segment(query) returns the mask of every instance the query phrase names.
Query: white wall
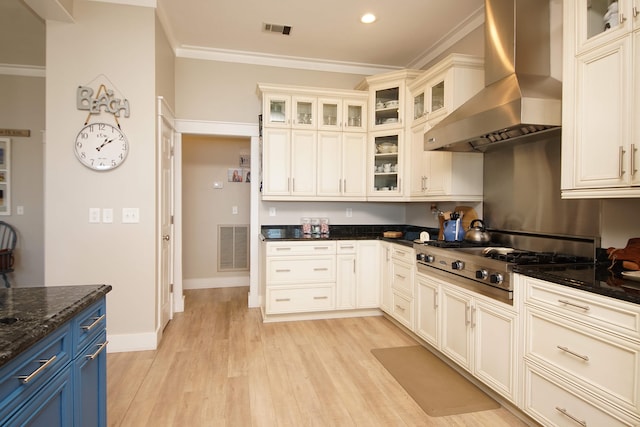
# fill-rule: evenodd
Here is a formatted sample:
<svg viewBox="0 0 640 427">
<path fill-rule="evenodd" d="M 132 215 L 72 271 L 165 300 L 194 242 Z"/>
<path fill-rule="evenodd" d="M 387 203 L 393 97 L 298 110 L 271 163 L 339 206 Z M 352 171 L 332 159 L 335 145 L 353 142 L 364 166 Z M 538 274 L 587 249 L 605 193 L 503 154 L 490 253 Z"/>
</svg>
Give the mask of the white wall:
<svg viewBox="0 0 640 427">
<path fill-rule="evenodd" d="M 155 13 L 153 8 L 127 6 L 85 1 L 74 4 L 75 24 L 47 21 L 46 121 L 47 131 L 45 154 L 45 284 L 50 285 L 105 283 L 113 285 L 113 290 L 107 297 L 108 328 L 112 350 L 130 348 L 151 348 L 155 347 L 156 327 L 155 166 L 156 162 L 155 131 Z M 90 85 L 97 90 L 100 82 L 110 85 L 130 103 L 131 117 L 120 117 L 120 123 L 129 140 L 130 150 L 127 160 L 118 169 L 102 173 L 92 171 L 78 163 L 73 153 L 74 138 L 86 119 L 87 113 L 76 108 L 76 88 L 80 85 Z M 88 211 L 90 207 L 114 209 L 114 222 L 110 224 L 88 224 Z M 140 224 L 121 224 L 121 212 L 123 207 L 135 207 L 140 209 Z M 102 113 L 99 119 L 113 123 L 112 115 Z"/>
</svg>

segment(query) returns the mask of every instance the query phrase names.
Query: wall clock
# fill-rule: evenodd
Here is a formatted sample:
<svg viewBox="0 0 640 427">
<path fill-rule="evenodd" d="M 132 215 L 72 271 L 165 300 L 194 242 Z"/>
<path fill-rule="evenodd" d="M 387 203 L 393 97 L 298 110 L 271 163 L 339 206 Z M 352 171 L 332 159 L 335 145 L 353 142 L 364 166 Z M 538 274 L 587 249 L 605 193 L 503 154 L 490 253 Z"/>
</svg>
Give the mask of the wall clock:
<svg viewBox="0 0 640 427">
<path fill-rule="evenodd" d="M 84 165 L 92 170 L 103 171 L 114 169 L 124 162 L 127 156 L 129 149 L 129 145 L 126 137 L 119 127 L 106 123 L 96 122 L 84 126 L 78 133 L 75 140 L 75 153 L 79 161 Z"/>
</svg>

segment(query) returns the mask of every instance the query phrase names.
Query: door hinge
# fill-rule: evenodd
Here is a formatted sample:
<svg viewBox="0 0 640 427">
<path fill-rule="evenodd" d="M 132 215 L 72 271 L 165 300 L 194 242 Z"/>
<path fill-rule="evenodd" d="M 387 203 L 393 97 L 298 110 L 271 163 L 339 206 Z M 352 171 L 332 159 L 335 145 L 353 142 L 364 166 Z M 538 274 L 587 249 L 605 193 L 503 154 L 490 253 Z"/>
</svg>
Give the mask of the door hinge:
<svg viewBox="0 0 640 427">
<path fill-rule="evenodd" d="M 169 286 L 169 292 L 172 293 L 173 293 L 174 284 L 172 282 Z"/>
<path fill-rule="evenodd" d="M 170 220 L 170 224 L 173 225 L 174 223 L 174 217 L 175 216 L 171 215 Z"/>
</svg>

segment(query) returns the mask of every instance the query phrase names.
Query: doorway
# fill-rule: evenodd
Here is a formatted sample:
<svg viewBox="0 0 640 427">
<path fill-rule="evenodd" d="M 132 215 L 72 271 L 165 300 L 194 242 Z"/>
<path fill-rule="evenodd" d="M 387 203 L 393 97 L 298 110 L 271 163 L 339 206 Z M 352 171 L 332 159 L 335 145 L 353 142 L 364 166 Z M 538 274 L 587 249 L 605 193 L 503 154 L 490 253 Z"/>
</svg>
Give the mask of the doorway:
<svg viewBox="0 0 640 427">
<path fill-rule="evenodd" d="M 249 169 L 254 177 L 258 177 L 259 163 L 259 141 L 257 124 L 242 124 L 176 120 L 176 129 L 178 133 L 175 150 L 176 172 L 175 176 L 176 182 L 176 206 L 175 227 L 176 231 L 175 282 L 175 294 L 174 307 L 175 311 L 184 311 L 184 299 L 183 290 L 194 286 L 209 287 L 217 281 L 208 279 L 191 281 L 192 277 L 185 277 L 183 260 L 193 248 L 185 246 L 188 236 L 184 236 L 186 216 L 184 204 L 194 195 L 183 195 L 183 166 L 184 144 L 191 144 L 193 140 L 213 142 L 227 140 L 248 143 L 249 168 L 240 168 L 240 153 L 235 161 L 236 169 Z M 259 179 L 254 178 L 247 182 L 230 182 L 227 175 L 218 175 L 201 180 L 203 194 L 215 194 L 226 188 L 236 189 L 244 191 L 248 188 L 249 198 L 248 208 L 249 260 L 249 284 L 248 307 L 259 307 L 258 286 L 258 260 L 259 226 L 258 213 Z M 230 216 L 239 215 L 242 210 L 241 205 L 231 203 L 224 215 Z M 223 189 L 213 189 L 215 182 L 221 182 Z M 220 278 L 220 284 L 226 280 L 233 285 L 232 279 Z M 216 265 L 218 260 L 212 260 L 209 256 L 208 261 Z M 234 163 L 223 169 L 234 169 Z M 233 206 L 237 206 L 238 214 L 234 214 Z M 195 269 L 201 269 L 203 265 L 198 265 Z"/>
</svg>

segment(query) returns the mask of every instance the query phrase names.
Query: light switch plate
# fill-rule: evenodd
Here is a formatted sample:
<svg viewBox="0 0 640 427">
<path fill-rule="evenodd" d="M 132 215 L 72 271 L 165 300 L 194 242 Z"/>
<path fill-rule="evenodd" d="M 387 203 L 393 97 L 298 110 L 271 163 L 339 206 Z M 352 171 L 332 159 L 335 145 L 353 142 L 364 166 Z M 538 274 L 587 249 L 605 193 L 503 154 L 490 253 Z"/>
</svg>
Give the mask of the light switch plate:
<svg viewBox="0 0 640 427">
<path fill-rule="evenodd" d="M 214 181 L 213 184 L 213 188 L 216 189 L 222 189 L 223 187 L 223 182 L 219 181 Z"/>
<path fill-rule="evenodd" d="M 113 209 L 111 208 L 104 208 L 102 211 L 102 222 L 105 223 L 113 223 Z"/>
<path fill-rule="evenodd" d="M 100 223 L 101 221 L 101 209 L 99 208 L 89 208 L 89 223 Z"/>
<path fill-rule="evenodd" d="M 122 223 L 139 223 L 140 219 L 139 212 L 139 208 L 122 208 Z"/>
</svg>

